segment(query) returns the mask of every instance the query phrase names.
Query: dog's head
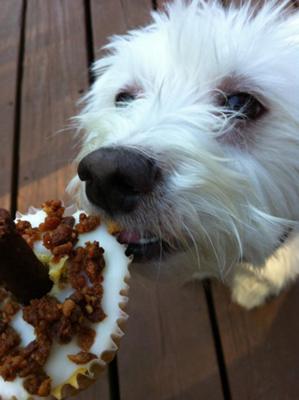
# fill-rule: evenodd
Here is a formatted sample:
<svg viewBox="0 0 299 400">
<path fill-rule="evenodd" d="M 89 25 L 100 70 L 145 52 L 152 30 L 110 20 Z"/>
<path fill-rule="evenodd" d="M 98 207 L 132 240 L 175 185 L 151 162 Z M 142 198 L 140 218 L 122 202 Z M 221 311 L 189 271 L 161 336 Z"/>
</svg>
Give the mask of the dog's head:
<svg viewBox="0 0 299 400">
<path fill-rule="evenodd" d="M 190 2 L 177 1 L 169 5 L 165 13 L 154 13 L 151 26 L 130 32 L 127 36 L 113 37 L 108 47 L 109 54 L 94 64 L 96 80 L 86 98 L 87 105 L 78 118 L 79 123 L 85 134 L 79 159 L 78 176 L 72 184 L 83 207 L 94 212 L 100 212 L 119 222 L 124 229 L 119 239 L 129 244 L 129 250 L 137 256 L 150 256 L 193 247 L 199 257 L 216 261 L 219 269 L 224 270 L 242 257 L 258 265 L 274 250 L 286 225 L 299 216 L 299 16 L 270 0 L 259 10 L 252 8 L 248 2 L 241 9 L 231 8 L 225 9 L 216 1 L 207 2 L 195 0 Z"/>
</svg>

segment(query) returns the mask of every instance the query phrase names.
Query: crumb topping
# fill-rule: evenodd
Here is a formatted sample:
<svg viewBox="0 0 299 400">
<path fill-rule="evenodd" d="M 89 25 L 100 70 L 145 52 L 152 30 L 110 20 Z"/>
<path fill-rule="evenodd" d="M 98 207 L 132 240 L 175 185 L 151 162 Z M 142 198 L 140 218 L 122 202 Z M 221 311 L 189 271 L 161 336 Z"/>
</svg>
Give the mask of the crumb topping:
<svg viewBox="0 0 299 400">
<path fill-rule="evenodd" d="M 16 224 L 16 228 L 18 233 L 22 236 L 30 247 L 33 248 L 34 242 L 40 240 L 41 236 L 39 228 L 32 228 L 31 224 L 27 221 L 23 221 L 19 220 Z"/>
<path fill-rule="evenodd" d="M 4 380 L 13 381 L 18 376 L 24 378 L 24 387 L 31 395 L 48 396 L 51 392 L 51 379 L 43 369 L 51 353 L 52 343 L 68 344 L 74 337 L 82 352 L 68 355 L 69 360 L 79 365 L 85 364 L 97 357 L 89 351 L 94 342 L 96 334 L 92 324 L 102 321 L 106 316 L 102 308 L 103 286 L 103 278 L 102 273 L 105 266 L 104 251 L 98 242 L 87 242 L 84 247 L 75 248 L 79 234 L 90 232 L 100 225 L 100 218 L 95 216 L 88 216 L 82 213 L 76 226 L 74 217 L 64 217 L 64 208 L 60 201 L 52 200 L 44 203 L 42 207 L 47 215 L 45 219 L 37 228 L 33 228 L 28 221 L 18 221 L 16 225 L 18 233 L 33 247 L 35 241 L 42 240 L 44 245 L 52 254 L 52 262 L 57 263 L 66 256 L 66 265 L 59 279 L 62 285 L 68 283 L 73 289 L 73 293 L 62 302 L 49 294 L 39 299 L 32 299 L 29 305 L 22 307 L 23 319 L 34 327 L 36 338 L 25 347 L 20 346 L 21 339 L 19 335 L 9 324 L 11 320 L 20 307 L 13 299 L 9 292 L 0 288 L 0 374 Z"/>
<path fill-rule="evenodd" d="M 82 213 L 81 213 L 79 217 L 79 222 L 76 226 L 75 228 L 78 233 L 84 233 L 89 232 L 95 229 L 100 223 L 101 222 L 99 217 L 91 215 L 92 216 L 87 216 L 86 214 Z"/>
<path fill-rule="evenodd" d="M 68 358 L 73 362 L 79 365 L 88 363 L 89 362 L 92 360 L 97 358 L 94 354 L 87 352 L 82 351 L 74 355 L 68 355 Z"/>
<path fill-rule="evenodd" d="M 120 233 L 121 231 L 121 227 L 114 221 L 109 220 L 107 224 L 107 228 L 108 232 L 112 235 L 116 235 Z"/>
</svg>

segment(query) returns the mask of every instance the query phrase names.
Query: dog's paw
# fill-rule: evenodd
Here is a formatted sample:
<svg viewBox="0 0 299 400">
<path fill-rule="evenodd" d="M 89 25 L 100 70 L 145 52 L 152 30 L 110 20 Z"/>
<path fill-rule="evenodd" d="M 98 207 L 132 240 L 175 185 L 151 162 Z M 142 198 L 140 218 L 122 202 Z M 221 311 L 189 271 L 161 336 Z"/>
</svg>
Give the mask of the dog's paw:
<svg viewBox="0 0 299 400">
<path fill-rule="evenodd" d="M 268 282 L 259 278 L 253 274 L 241 274 L 243 273 L 234 275 L 232 290 L 232 300 L 248 310 L 250 310 L 263 304 L 267 301 L 266 300 L 274 294 L 272 289 Z"/>
</svg>

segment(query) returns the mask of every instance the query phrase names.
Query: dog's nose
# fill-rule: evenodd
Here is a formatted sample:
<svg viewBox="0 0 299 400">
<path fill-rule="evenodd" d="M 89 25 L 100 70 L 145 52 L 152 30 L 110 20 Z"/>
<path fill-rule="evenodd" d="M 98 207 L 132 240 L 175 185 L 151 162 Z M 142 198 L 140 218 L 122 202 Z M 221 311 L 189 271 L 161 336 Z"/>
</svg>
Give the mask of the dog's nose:
<svg viewBox="0 0 299 400">
<path fill-rule="evenodd" d="M 143 197 L 152 192 L 161 175 L 160 169 L 154 160 L 134 150 L 123 148 L 103 148 L 92 152 L 82 159 L 78 167 L 78 174 L 80 179 L 86 182 L 86 195 L 90 202 L 102 208 L 107 212 L 112 215 L 119 213 L 127 213 L 132 211 L 136 208 Z"/>
</svg>

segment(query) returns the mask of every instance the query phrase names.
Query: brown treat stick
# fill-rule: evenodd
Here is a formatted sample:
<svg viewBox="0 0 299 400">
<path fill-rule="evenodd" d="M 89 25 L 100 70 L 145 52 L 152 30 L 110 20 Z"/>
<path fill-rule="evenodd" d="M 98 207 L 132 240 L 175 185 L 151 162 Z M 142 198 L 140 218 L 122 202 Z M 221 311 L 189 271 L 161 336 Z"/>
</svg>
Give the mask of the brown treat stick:
<svg viewBox="0 0 299 400">
<path fill-rule="evenodd" d="M 32 299 L 41 297 L 50 291 L 53 284 L 49 277 L 47 267 L 39 261 L 30 247 L 17 231 L 14 223 L 8 211 L 0 208 L 0 283 L 15 296 L 18 301 L 23 304 L 28 304 Z"/>
</svg>

